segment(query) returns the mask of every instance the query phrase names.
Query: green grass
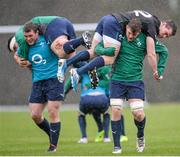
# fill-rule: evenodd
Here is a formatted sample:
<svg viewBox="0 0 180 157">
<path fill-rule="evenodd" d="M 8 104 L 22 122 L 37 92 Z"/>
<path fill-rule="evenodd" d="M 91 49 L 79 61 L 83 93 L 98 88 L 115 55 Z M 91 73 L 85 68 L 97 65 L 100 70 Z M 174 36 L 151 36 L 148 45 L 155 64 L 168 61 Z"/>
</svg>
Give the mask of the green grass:
<svg viewBox="0 0 180 157">
<path fill-rule="evenodd" d="M 96 126 L 91 116 L 87 116 L 87 130 L 89 142 L 88 144 L 77 144 L 77 141 L 80 137 L 80 133 L 77 122 L 77 113 L 74 111 L 65 111 L 60 113 L 61 116 L 62 126 L 57 153 L 47 153 L 46 151 L 48 147 L 48 139 L 46 135 L 33 123 L 28 112 L 0 112 L 0 156 L 7 155 L 29 156 L 30 155 L 34 156 L 38 155 L 43 156 L 99 156 L 112 156 L 113 143 L 95 143 L 93 142 L 97 132 Z M 147 118 L 147 123 L 145 131 L 146 139 L 146 148 L 145 152 L 138 154 L 135 149 L 136 129 L 133 122 L 132 116 L 129 109 L 124 110 L 125 119 L 126 131 L 129 141 L 122 144 L 123 150 L 122 156 L 129 156 L 133 155 L 137 156 L 141 155 L 145 156 L 154 155 L 158 156 L 171 155 L 175 156 L 180 155 L 180 104 L 164 104 L 160 105 L 154 104 L 153 105 L 146 107 L 145 110 Z M 47 112 L 46 115 L 47 118 Z"/>
</svg>

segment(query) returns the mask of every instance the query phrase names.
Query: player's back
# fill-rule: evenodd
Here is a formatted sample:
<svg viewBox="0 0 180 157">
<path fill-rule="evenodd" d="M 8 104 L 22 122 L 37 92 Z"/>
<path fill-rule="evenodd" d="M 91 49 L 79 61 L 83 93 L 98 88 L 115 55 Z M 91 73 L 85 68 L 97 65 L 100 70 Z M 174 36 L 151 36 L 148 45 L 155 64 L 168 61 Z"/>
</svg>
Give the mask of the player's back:
<svg viewBox="0 0 180 157">
<path fill-rule="evenodd" d="M 156 16 L 152 15 L 149 13 L 143 10 L 133 10 L 135 11 L 131 11 L 123 13 L 116 13 L 112 14 L 119 22 L 124 24 L 124 28 L 127 23 L 128 25 L 128 22 L 132 19 L 139 19 L 141 21 L 142 25 L 142 31 L 146 36 L 150 36 L 151 37 L 155 40 L 157 33 L 158 35 L 159 30 L 160 22 L 158 18 Z"/>
</svg>

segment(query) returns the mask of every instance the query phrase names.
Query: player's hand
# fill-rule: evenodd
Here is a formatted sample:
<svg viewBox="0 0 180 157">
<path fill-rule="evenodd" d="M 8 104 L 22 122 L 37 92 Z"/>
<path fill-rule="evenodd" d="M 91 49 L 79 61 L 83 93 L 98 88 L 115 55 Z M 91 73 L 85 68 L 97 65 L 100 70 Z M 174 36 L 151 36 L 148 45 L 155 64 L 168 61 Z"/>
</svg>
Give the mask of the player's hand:
<svg viewBox="0 0 180 157">
<path fill-rule="evenodd" d="M 161 81 L 163 78 L 163 76 L 159 76 L 159 79 L 158 77 L 157 81 Z"/>
<path fill-rule="evenodd" d="M 157 80 L 158 80 L 159 77 L 158 72 L 159 71 L 155 71 L 153 74 L 154 79 Z"/>
<path fill-rule="evenodd" d="M 24 67 L 29 67 L 31 64 L 29 61 L 23 58 L 19 58 L 18 61 L 18 63 L 21 67 L 26 68 Z"/>
<path fill-rule="evenodd" d="M 163 79 L 163 76 L 159 76 L 158 71 L 157 71 L 153 73 L 153 76 L 155 80 L 160 81 Z"/>
</svg>

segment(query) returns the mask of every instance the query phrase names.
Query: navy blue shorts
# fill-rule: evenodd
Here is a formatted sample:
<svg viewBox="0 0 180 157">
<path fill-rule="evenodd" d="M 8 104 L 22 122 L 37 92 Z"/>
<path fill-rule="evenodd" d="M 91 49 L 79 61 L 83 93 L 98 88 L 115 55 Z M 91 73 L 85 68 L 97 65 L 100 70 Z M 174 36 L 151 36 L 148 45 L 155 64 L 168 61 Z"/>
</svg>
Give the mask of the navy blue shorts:
<svg viewBox="0 0 180 157">
<path fill-rule="evenodd" d="M 121 42 L 123 31 L 122 27 L 115 18 L 115 17 L 111 15 L 107 15 L 103 17 L 102 17 L 99 22 L 96 28 L 96 32 L 98 32 L 101 36 L 105 35 L 114 39 L 120 42 Z"/>
<path fill-rule="evenodd" d="M 47 42 L 52 43 L 56 38 L 60 36 L 65 35 L 68 37 L 68 40 L 73 39 L 77 38 L 76 37 L 75 31 L 73 25 L 68 19 L 64 18 L 57 18 L 55 19 L 50 23 L 48 25 L 45 32 L 45 38 Z"/>
<path fill-rule="evenodd" d="M 97 110 L 101 113 L 105 113 L 108 110 L 109 106 L 109 98 L 105 95 L 100 95 L 96 96 L 84 95 L 86 96 L 81 96 L 80 101 L 79 110 L 85 114 L 89 113 L 93 113 L 92 112 Z"/>
<path fill-rule="evenodd" d="M 59 82 L 57 78 L 50 78 L 50 79 L 38 81 L 39 82 L 34 82 L 32 87 L 31 94 L 29 100 L 30 103 L 44 103 L 48 101 L 48 100 L 53 101 L 60 101 L 64 99 L 64 84 Z"/>
<path fill-rule="evenodd" d="M 116 98 L 129 100 L 127 99 L 140 99 L 144 100 L 145 98 L 144 82 L 142 81 L 126 82 L 122 81 L 118 81 L 112 80 L 110 83 L 110 98 Z"/>
</svg>

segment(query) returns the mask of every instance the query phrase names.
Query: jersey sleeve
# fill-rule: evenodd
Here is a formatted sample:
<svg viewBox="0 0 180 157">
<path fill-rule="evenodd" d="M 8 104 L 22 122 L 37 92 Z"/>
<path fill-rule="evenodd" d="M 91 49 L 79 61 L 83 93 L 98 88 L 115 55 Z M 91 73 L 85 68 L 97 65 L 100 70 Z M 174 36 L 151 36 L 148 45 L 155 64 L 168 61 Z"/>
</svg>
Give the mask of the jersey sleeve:
<svg viewBox="0 0 180 157">
<path fill-rule="evenodd" d="M 156 52 L 157 53 L 159 57 L 158 62 L 158 72 L 160 76 L 163 76 L 166 66 L 168 59 L 169 53 L 167 47 L 162 43 L 158 41 L 157 41 L 155 46 Z"/>
<path fill-rule="evenodd" d="M 23 27 L 20 27 L 18 31 L 17 31 L 15 35 L 16 41 L 18 43 L 18 47 L 19 51 L 18 49 L 19 53 L 18 51 L 18 56 L 24 58 L 24 59 L 28 59 L 28 53 L 29 47 L 25 40 L 23 32 Z"/>
<path fill-rule="evenodd" d="M 97 71 L 100 82 L 99 80 L 99 86 L 108 90 L 109 90 L 109 85 L 111 70 L 112 68 L 109 66 L 105 66 L 101 68 L 100 67 Z"/>
</svg>

